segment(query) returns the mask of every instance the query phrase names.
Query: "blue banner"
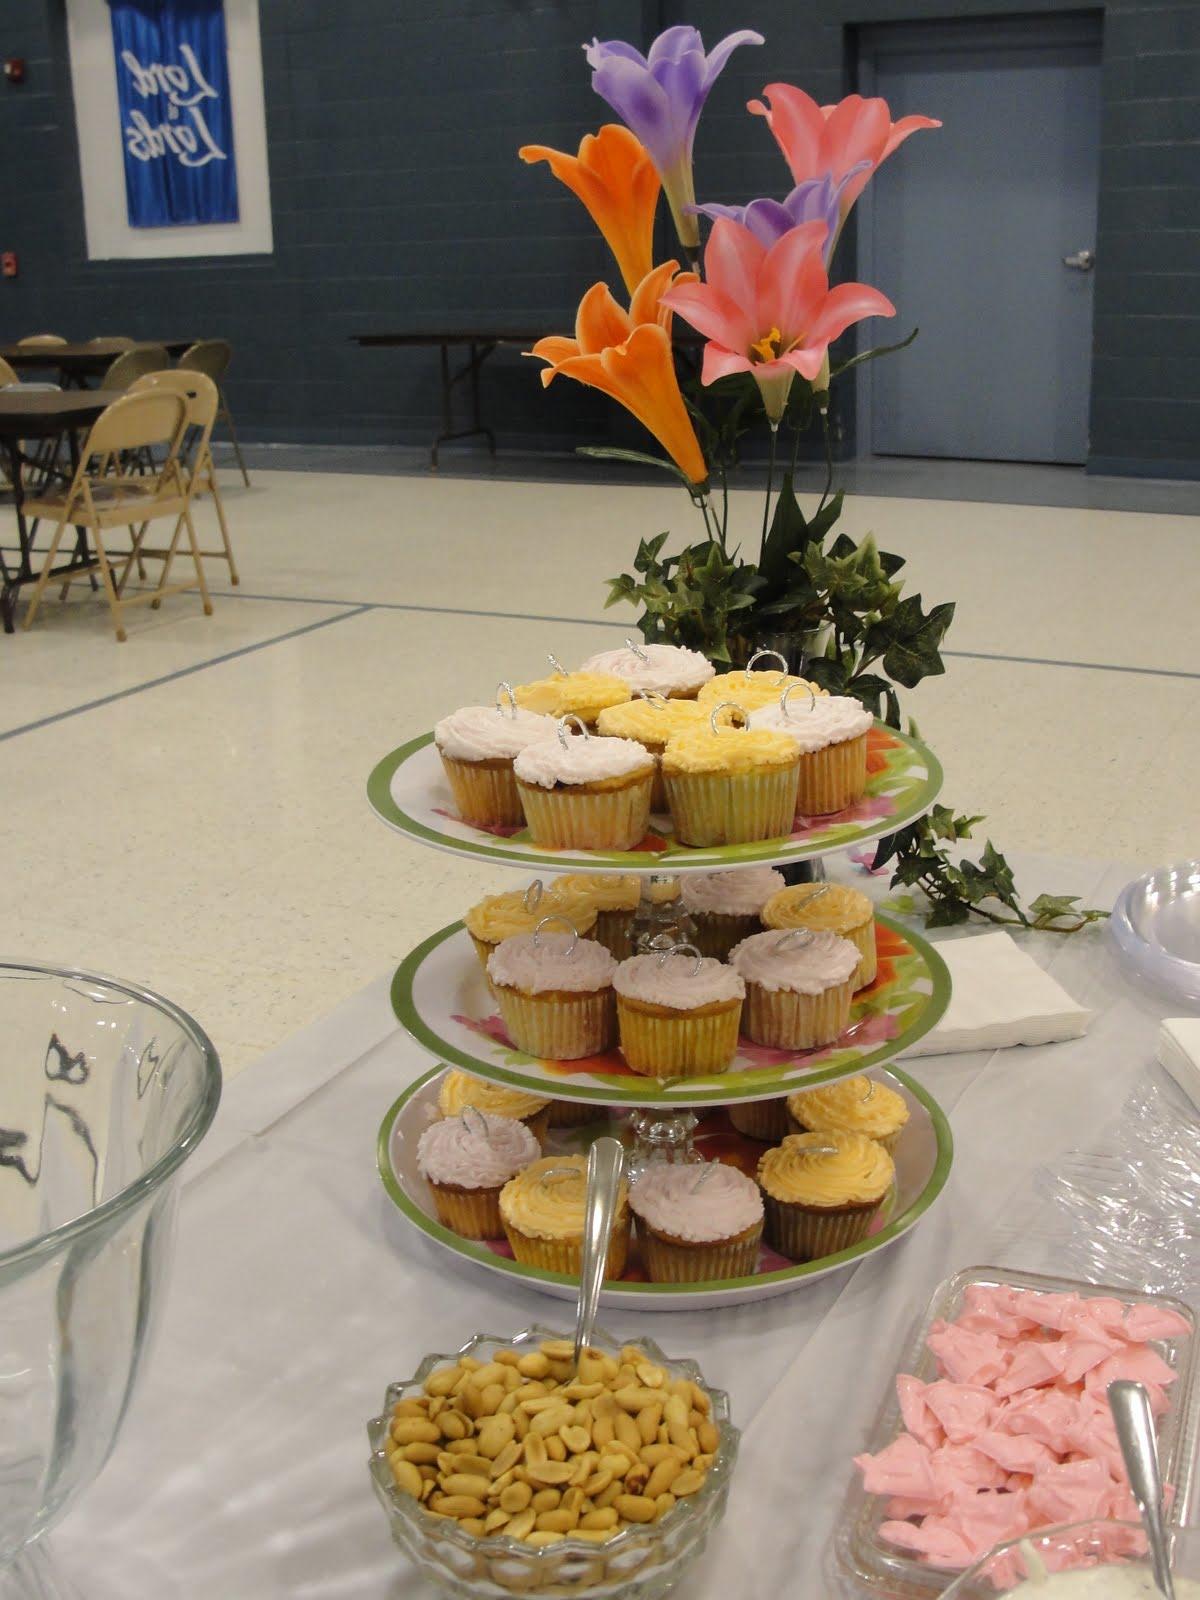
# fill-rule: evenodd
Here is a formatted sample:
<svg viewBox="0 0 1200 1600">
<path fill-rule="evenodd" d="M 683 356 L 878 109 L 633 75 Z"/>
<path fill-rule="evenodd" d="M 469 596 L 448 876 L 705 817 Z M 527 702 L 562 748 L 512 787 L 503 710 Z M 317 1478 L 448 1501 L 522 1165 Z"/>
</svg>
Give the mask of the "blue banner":
<svg viewBox="0 0 1200 1600">
<path fill-rule="evenodd" d="M 157 227 L 238 221 L 239 215 L 223 0 L 110 0 L 124 156 L 129 224 L 136 227 Z"/>
</svg>

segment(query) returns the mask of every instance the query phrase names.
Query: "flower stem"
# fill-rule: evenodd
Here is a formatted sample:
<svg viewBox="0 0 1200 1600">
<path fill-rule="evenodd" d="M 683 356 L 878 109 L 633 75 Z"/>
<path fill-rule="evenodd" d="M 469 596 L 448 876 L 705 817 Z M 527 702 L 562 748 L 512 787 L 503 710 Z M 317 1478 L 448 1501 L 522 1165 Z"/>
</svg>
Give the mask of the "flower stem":
<svg viewBox="0 0 1200 1600">
<path fill-rule="evenodd" d="M 777 446 L 778 428 L 778 422 L 770 424 L 770 450 L 768 468 L 768 475 L 765 498 L 760 546 L 760 563 L 768 531 L 770 505 Z"/>
<path fill-rule="evenodd" d="M 822 429 L 826 466 L 826 479 L 817 513 L 818 517 L 825 505 L 831 491 L 833 474 L 832 440 L 829 420 L 828 395 L 826 395 L 826 403 L 821 410 Z"/>
<path fill-rule="evenodd" d="M 728 499 L 728 475 L 726 467 L 722 464 L 721 471 L 722 497 L 721 532 L 721 539 L 722 551 L 727 554 L 727 532 L 729 504 Z"/>
</svg>

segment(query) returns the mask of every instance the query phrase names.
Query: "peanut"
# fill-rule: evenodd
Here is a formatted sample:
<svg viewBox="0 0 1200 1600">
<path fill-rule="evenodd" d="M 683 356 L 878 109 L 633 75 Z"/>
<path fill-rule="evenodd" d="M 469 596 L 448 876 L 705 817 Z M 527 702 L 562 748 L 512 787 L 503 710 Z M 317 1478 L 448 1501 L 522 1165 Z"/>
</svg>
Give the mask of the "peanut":
<svg viewBox="0 0 1200 1600">
<path fill-rule="evenodd" d="M 398 1445 L 406 1445 L 419 1442 L 434 1443 L 440 1440 L 442 1436 L 439 1427 L 426 1419 L 413 1417 L 395 1419 L 391 1425 L 391 1436 Z"/>
<path fill-rule="evenodd" d="M 394 1482 L 399 1490 L 416 1498 L 420 1497 L 423 1481 L 416 1466 L 407 1460 L 397 1459 L 390 1463 Z"/>
<path fill-rule="evenodd" d="M 561 1502 L 561 1496 L 558 1491 L 550 1488 L 544 1488 L 533 1495 L 530 1503 L 535 1513 L 539 1515 L 558 1508 Z"/>
<path fill-rule="evenodd" d="M 649 1523 L 655 1520 L 657 1513 L 655 1502 L 640 1495 L 622 1494 L 616 1499 L 615 1508 L 619 1517 L 634 1523 Z"/>
<path fill-rule="evenodd" d="M 500 1495 L 500 1509 L 512 1515 L 520 1512 L 530 1505 L 533 1497 L 533 1492 L 528 1484 L 514 1482 L 505 1488 Z"/>
<path fill-rule="evenodd" d="M 535 1525 L 536 1529 L 565 1533 L 574 1529 L 579 1521 L 579 1517 L 577 1512 L 565 1510 L 561 1507 L 555 1510 L 539 1514 Z"/>
</svg>

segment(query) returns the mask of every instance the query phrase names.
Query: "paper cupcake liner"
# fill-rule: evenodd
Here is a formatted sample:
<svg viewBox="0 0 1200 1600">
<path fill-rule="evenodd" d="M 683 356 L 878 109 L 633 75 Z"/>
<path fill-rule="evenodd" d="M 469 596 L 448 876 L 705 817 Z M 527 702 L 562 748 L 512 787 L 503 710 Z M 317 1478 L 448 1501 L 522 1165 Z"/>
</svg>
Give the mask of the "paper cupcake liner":
<svg viewBox="0 0 1200 1600">
<path fill-rule="evenodd" d="M 665 785 L 661 768 L 661 753 L 654 753 L 654 759 L 655 765 L 650 804 L 650 808 L 653 813 L 660 814 L 668 813 L 669 807 Z"/>
<path fill-rule="evenodd" d="M 762 931 L 762 925 L 757 914 L 733 914 L 692 911 L 691 916 L 695 930 L 692 941 L 703 955 L 725 961 L 733 947 L 744 939 Z"/>
<path fill-rule="evenodd" d="M 669 806 L 679 841 L 692 847 L 705 847 L 786 837 L 791 835 L 796 808 L 797 764 L 734 774 L 666 774 L 664 779 Z"/>
<path fill-rule="evenodd" d="M 612 1046 L 615 1036 L 615 1013 L 611 988 L 579 994 L 559 991 L 543 994 L 528 994 L 516 988 L 498 984 L 492 987 L 507 1031 L 517 1049 L 544 1060 L 572 1060 L 603 1053 Z"/>
<path fill-rule="evenodd" d="M 582 1239 L 542 1239 L 525 1233 L 502 1217 L 503 1228 L 516 1260 L 522 1264 L 574 1276 L 580 1273 L 582 1261 Z M 606 1265 L 605 1279 L 616 1280 L 623 1275 L 627 1263 L 630 1237 L 630 1220 L 627 1214 L 623 1221 L 619 1219 L 614 1223 Z"/>
<path fill-rule="evenodd" d="M 663 1015 L 647 1010 L 617 994 L 617 1011 L 621 1050 L 629 1069 L 641 1075 L 659 1077 L 696 1076 L 727 1071 L 736 1053 L 742 1004 L 739 999 L 722 1004 L 718 1011 L 678 1012 Z"/>
<path fill-rule="evenodd" d="M 622 788 L 592 792 L 579 788 L 547 789 L 517 781 L 532 842 L 540 846 L 559 849 L 593 849 L 630 850 L 645 837 L 650 808 L 652 777 L 650 772 Z"/>
<path fill-rule="evenodd" d="M 780 1201 L 764 1191 L 765 1232 L 768 1243 L 781 1254 L 797 1261 L 816 1260 L 848 1248 L 865 1238 L 884 1198 L 868 1204 L 838 1208 L 821 1208 Z"/>
<path fill-rule="evenodd" d="M 842 936 L 850 940 L 860 952 L 860 962 L 853 979 L 854 990 L 865 988 L 875 981 L 877 970 L 877 956 L 875 934 L 875 924 L 873 914 L 866 923 L 846 931 Z"/>
<path fill-rule="evenodd" d="M 746 983 L 744 1031 L 751 1040 L 759 1045 L 788 1050 L 810 1049 L 834 1042 L 847 1027 L 853 990 L 853 978 L 818 995 L 807 995 L 785 990 L 773 991 L 753 982 Z"/>
<path fill-rule="evenodd" d="M 556 1099 L 551 1102 L 549 1109 L 549 1126 L 556 1129 L 583 1126 L 606 1116 L 606 1107 L 565 1100 Z"/>
<path fill-rule="evenodd" d="M 725 1110 L 731 1124 L 740 1133 L 749 1138 L 772 1144 L 780 1142 L 792 1130 L 785 1098 L 748 1102 L 727 1106 Z"/>
<path fill-rule="evenodd" d="M 866 1134 L 892 1156 L 900 1139 L 906 1124 L 885 1135 L 870 1133 Z M 795 1134 L 826 1130 L 814 1130 L 799 1119 L 789 1109 L 786 1120 L 788 1125 L 785 1132 L 789 1134 Z M 863 1132 L 864 1130 L 851 1128 L 847 1125 L 845 1132 Z"/>
<path fill-rule="evenodd" d="M 697 1243 L 671 1240 L 656 1233 L 639 1218 L 637 1226 L 642 1263 L 651 1281 L 658 1283 L 691 1283 L 752 1276 L 757 1268 L 763 1225 L 758 1223 L 729 1240 Z"/>
<path fill-rule="evenodd" d="M 476 1240 L 496 1239 L 503 1235 L 503 1226 L 499 1208 L 499 1196 L 502 1185 L 480 1189 L 464 1189 L 458 1186 L 439 1184 L 429 1180 L 429 1186 L 433 1194 L 439 1221 L 461 1236 Z"/>
<path fill-rule="evenodd" d="M 464 822 L 480 826 L 499 824 L 521 826 L 524 816 L 511 759 L 496 759 L 477 762 L 462 761 L 439 752 L 452 792 L 456 809 Z"/>
<path fill-rule="evenodd" d="M 618 910 L 598 910 L 595 928 L 587 936 L 605 946 L 617 961 L 629 958 L 633 953 L 635 911 Z"/>
<path fill-rule="evenodd" d="M 541 1149 L 545 1151 L 548 1130 L 550 1125 L 550 1105 L 548 1104 L 536 1113 L 519 1119 L 529 1130 L 533 1134 Z"/>
<path fill-rule="evenodd" d="M 802 754 L 800 758 L 796 805 L 796 814 L 807 818 L 841 811 L 863 797 L 866 787 L 867 734 L 863 733 L 856 738 Z"/>
</svg>

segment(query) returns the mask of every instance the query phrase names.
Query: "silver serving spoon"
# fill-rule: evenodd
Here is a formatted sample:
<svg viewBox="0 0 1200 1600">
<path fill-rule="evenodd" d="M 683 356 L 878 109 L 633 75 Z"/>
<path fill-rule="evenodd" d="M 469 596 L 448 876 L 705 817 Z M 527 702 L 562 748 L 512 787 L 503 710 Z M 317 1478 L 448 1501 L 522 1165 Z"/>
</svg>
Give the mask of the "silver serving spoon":
<svg viewBox="0 0 1200 1600">
<path fill-rule="evenodd" d="M 625 1163 L 625 1150 L 616 1138 L 601 1137 L 589 1148 L 580 1283 L 575 1331 L 573 1363 L 577 1372 L 581 1354 L 592 1338 Z"/>
<path fill-rule="evenodd" d="M 1117 1380 L 1108 1385 L 1107 1395 L 1133 1496 L 1138 1505 L 1150 1547 L 1157 1590 L 1167 1600 L 1176 1600 L 1162 1515 L 1162 1489 L 1157 1452 L 1155 1427 L 1147 1390 L 1142 1384 L 1127 1380 Z"/>
</svg>

